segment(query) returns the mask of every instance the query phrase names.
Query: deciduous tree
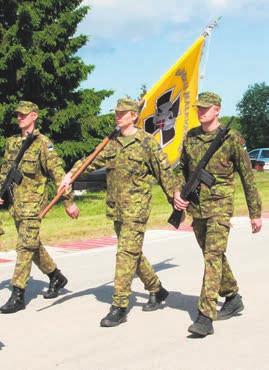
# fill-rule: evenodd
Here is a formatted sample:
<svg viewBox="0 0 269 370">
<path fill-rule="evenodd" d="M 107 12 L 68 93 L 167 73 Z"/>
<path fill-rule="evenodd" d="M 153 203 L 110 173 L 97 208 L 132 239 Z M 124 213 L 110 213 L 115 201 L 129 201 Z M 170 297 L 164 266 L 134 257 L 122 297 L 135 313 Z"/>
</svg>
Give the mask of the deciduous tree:
<svg viewBox="0 0 269 370">
<path fill-rule="evenodd" d="M 262 147 L 269 147 L 269 86 L 264 83 L 256 83 L 248 88 L 243 96 L 242 100 L 238 103 L 237 108 L 240 114 L 240 120 L 241 130 L 246 140 L 248 150 L 255 148 Z"/>
</svg>

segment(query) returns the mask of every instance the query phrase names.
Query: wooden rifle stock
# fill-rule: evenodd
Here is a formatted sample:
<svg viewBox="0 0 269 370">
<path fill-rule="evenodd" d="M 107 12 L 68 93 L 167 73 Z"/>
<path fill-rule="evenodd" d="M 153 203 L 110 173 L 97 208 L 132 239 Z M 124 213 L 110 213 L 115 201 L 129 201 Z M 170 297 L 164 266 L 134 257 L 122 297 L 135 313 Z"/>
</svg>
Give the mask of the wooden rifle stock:
<svg viewBox="0 0 269 370">
<path fill-rule="evenodd" d="M 89 155 L 85 160 L 84 162 L 78 170 L 72 175 L 70 185 L 80 176 L 93 161 L 96 157 L 105 147 L 110 141 L 118 136 L 120 132 L 120 130 L 117 126 L 110 134 L 110 135 L 103 139 L 103 141 L 98 145 L 96 147 Z M 59 200 L 65 192 L 65 188 L 62 188 L 46 207 L 39 215 L 40 219 L 42 219 L 49 211 Z"/>
</svg>

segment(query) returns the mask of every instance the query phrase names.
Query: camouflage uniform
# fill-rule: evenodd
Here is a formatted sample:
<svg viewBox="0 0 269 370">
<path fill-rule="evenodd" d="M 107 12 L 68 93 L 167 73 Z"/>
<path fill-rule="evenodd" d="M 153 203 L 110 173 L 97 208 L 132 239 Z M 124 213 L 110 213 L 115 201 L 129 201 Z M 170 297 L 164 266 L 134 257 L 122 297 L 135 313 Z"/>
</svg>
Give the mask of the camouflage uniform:
<svg viewBox="0 0 269 370">
<path fill-rule="evenodd" d="M 0 221 L 0 236 L 4 234 L 3 224 L 1 220 Z M 0 241 L 0 248 L 1 246 L 1 239 Z"/>
<path fill-rule="evenodd" d="M 4 234 L 4 230 L 2 226 L 2 222 L 0 219 L 0 236 Z"/>
<path fill-rule="evenodd" d="M 169 202 L 172 202 L 175 183 L 173 174 L 166 156 L 162 151 L 159 145 L 152 136 L 139 129 L 134 135 L 125 137 L 121 136 L 111 141 L 87 169 L 88 172 L 99 168 L 106 167 L 107 173 L 107 216 L 114 220 L 114 225 L 118 240 L 118 245 L 116 259 L 116 269 L 114 287 L 113 305 L 119 307 L 128 307 L 128 298 L 131 292 L 131 285 L 135 272 L 140 277 L 146 289 L 152 292 L 157 292 L 160 288 L 160 282 L 152 267 L 142 252 L 142 247 L 146 225 L 150 212 L 151 190 L 154 176 L 157 179 L 167 197 Z M 84 161 L 78 161 L 71 172 L 75 171 Z"/>
<path fill-rule="evenodd" d="M 58 186 L 65 173 L 62 166 L 62 162 L 49 139 L 40 133 L 36 128 L 33 133 L 35 137 L 34 141 L 25 153 L 19 165 L 19 169 L 23 175 L 23 179 L 20 185 L 14 185 L 13 192 L 13 203 L 9 209 L 14 219 L 18 235 L 16 250 L 17 250 L 17 259 L 14 273 L 12 281 L 13 286 L 24 289 L 26 285 L 30 275 L 32 260 L 38 266 L 43 273 L 48 274 L 54 271 L 57 267 L 41 243 L 40 238 L 40 220 L 38 216 L 41 210 L 46 205 L 48 192 L 47 187 L 48 178 L 52 178 Z M 24 139 L 19 135 L 7 139 L 4 161 L 1 167 L 0 178 L 0 185 L 2 184 L 11 165 L 18 153 Z M 72 203 L 71 196 L 66 196 L 65 207 Z"/>
<path fill-rule="evenodd" d="M 2 227 L 2 222 L 0 219 L 0 249 L 1 249 L 3 245 L 2 244 L 1 236 L 4 234 L 4 229 Z"/>
<path fill-rule="evenodd" d="M 202 250 L 204 257 L 205 268 L 202 288 L 198 306 L 200 312 L 212 319 L 216 319 L 216 306 L 218 299 L 218 295 L 225 297 L 233 296 L 238 290 L 237 283 L 233 275 L 225 254 L 230 227 L 230 218 L 233 214 L 234 192 L 234 174 L 236 170 L 239 174 L 242 182 L 251 219 L 258 218 L 261 216 L 261 202 L 255 184 L 250 161 L 248 155 L 243 146 L 244 141 L 240 135 L 234 130 L 230 130 L 228 137 L 226 140 L 213 156 L 206 167 L 206 170 L 214 176 L 216 180 L 215 184 L 210 190 L 206 185 L 202 183 L 200 189 L 200 199 L 199 204 L 190 203 L 188 210 L 191 214 L 193 218 L 193 227 L 196 238 Z M 204 132 L 200 126 L 189 131 L 183 145 L 183 149 L 181 157 L 179 177 L 179 183 L 180 189 L 185 183 L 185 176 L 193 172 L 204 154 L 216 136 L 218 129 L 212 132 Z"/>
</svg>

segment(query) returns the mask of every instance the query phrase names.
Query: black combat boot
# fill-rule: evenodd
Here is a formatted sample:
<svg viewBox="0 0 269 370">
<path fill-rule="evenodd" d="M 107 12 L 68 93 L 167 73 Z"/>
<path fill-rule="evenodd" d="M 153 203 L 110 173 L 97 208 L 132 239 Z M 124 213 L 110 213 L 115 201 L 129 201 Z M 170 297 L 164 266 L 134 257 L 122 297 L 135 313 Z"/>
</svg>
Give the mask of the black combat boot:
<svg viewBox="0 0 269 370">
<path fill-rule="evenodd" d="M 24 296 L 25 290 L 20 288 L 13 286 L 13 290 L 11 296 L 4 306 L 3 305 L 0 309 L 1 313 L 7 314 L 10 313 L 14 313 L 20 310 L 26 309 L 25 308 Z"/>
<path fill-rule="evenodd" d="M 100 325 L 102 327 L 112 327 L 117 326 L 122 323 L 126 321 L 127 317 L 127 308 L 117 307 L 112 305 L 108 314 L 101 320 Z"/>
<path fill-rule="evenodd" d="M 244 307 L 242 300 L 242 297 L 238 294 L 236 294 L 231 297 L 226 297 L 226 299 L 222 307 L 218 313 L 217 311 L 217 320 L 225 320 L 237 315 L 239 312 L 243 311 Z"/>
<path fill-rule="evenodd" d="M 55 269 L 52 273 L 48 274 L 50 280 L 49 287 L 47 291 L 43 293 L 43 297 L 46 299 L 56 298 L 58 295 L 60 289 L 64 287 L 67 283 L 68 282 L 67 278 L 63 275 L 59 269 Z"/>
<path fill-rule="evenodd" d="M 161 286 L 159 291 L 158 291 L 154 293 L 150 293 L 148 302 L 147 303 L 143 305 L 142 310 L 145 311 L 153 311 L 157 310 L 160 306 L 161 302 L 165 300 L 168 297 L 169 293 L 168 291 Z"/>
<path fill-rule="evenodd" d="M 197 335 L 203 337 L 214 333 L 214 331 L 212 323 L 212 319 L 203 315 L 200 311 L 196 320 L 188 329 L 189 332 Z"/>
</svg>

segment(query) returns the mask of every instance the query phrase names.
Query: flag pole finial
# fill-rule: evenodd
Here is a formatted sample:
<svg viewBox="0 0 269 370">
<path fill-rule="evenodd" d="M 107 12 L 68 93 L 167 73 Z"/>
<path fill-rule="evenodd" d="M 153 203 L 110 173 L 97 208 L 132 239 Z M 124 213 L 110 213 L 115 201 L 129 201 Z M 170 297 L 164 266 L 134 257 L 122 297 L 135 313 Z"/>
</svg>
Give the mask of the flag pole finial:
<svg viewBox="0 0 269 370">
<path fill-rule="evenodd" d="M 216 27 L 217 27 L 219 22 L 222 17 L 221 16 L 219 17 L 208 24 L 204 30 L 202 34 L 202 36 L 206 37 L 211 35 L 212 30 Z"/>
<path fill-rule="evenodd" d="M 205 79 L 207 65 L 208 61 L 210 45 L 211 38 L 211 34 L 213 30 L 213 29 L 217 27 L 219 22 L 222 17 L 221 16 L 219 17 L 208 24 L 204 30 L 202 34 L 202 35 L 204 38 L 208 37 L 208 41 L 206 47 L 205 54 L 205 58 L 203 67 L 203 71 L 200 74 L 200 79 L 203 80 Z"/>
</svg>

